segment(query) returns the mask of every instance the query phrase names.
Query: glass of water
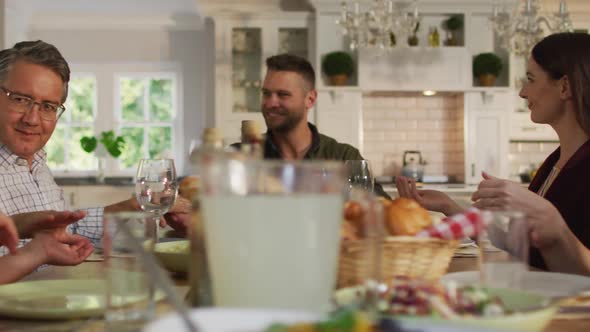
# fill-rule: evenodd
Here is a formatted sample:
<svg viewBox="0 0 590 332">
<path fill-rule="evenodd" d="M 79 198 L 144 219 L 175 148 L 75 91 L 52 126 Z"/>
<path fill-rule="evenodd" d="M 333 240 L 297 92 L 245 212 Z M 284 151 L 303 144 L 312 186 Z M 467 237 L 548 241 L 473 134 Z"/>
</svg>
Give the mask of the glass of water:
<svg viewBox="0 0 590 332">
<path fill-rule="evenodd" d="M 373 192 L 374 184 L 374 180 L 369 162 L 368 160 L 346 160 L 345 163 L 346 170 L 347 170 L 349 186 L 351 190 L 356 189 L 361 189 L 368 192 Z"/>
<path fill-rule="evenodd" d="M 136 178 L 135 195 L 143 211 L 153 213 L 155 220 L 159 220 L 173 206 L 177 196 L 178 188 L 174 163 L 173 159 L 142 159 L 139 164 Z"/>
<path fill-rule="evenodd" d="M 511 288 L 522 289 L 525 276 L 528 269 L 529 247 L 529 234 L 528 225 L 524 213 L 515 211 L 497 211 L 491 212 L 487 211 L 489 218 L 489 222 L 485 231 L 481 233 L 478 240 L 480 248 L 481 259 L 480 264 L 481 280 L 484 285 L 488 287 L 499 288 Z"/>
</svg>

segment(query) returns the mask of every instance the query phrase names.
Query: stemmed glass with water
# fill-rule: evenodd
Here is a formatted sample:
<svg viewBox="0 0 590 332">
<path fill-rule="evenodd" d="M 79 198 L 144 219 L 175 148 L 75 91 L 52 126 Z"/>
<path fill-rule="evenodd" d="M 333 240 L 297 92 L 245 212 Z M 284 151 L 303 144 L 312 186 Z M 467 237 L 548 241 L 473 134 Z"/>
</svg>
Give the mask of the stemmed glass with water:
<svg viewBox="0 0 590 332">
<path fill-rule="evenodd" d="M 153 214 L 157 222 L 174 204 L 177 196 L 178 188 L 174 163 L 173 159 L 142 159 L 139 164 L 136 179 L 136 185 L 135 189 L 136 197 L 143 210 Z"/>
</svg>

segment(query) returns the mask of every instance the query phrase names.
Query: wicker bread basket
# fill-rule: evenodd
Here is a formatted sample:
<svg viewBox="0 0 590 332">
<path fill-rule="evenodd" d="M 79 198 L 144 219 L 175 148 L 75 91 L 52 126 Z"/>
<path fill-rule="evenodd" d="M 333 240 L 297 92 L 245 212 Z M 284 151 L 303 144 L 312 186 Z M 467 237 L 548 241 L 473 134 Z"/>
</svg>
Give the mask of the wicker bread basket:
<svg viewBox="0 0 590 332">
<path fill-rule="evenodd" d="M 337 287 L 342 288 L 361 284 L 370 277 L 374 278 L 377 273 L 380 280 L 385 281 L 390 280 L 395 277 L 421 278 L 430 280 L 439 278 L 445 274 L 455 251 L 459 245 L 459 241 L 453 240 L 445 240 L 433 238 L 419 238 L 407 236 L 389 236 L 378 240 L 364 239 L 342 242 L 340 251 Z"/>
</svg>

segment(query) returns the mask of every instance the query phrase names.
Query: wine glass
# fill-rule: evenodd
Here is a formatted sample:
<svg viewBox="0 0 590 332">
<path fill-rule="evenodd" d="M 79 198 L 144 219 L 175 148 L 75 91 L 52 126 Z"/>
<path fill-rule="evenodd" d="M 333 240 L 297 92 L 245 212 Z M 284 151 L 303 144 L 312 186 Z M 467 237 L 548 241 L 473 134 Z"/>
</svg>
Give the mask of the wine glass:
<svg viewBox="0 0 590 332">
<path fill-rule="evenodd" d="M 360 189 L 369 192 L 373 192 L 374 186 L 374 177 L 373 179 L 371 168 L 368 160 L 348 160 L 344 162 L 348 172 L 348 179 L 350 190 L 356 189 Z"/>
<path fill-rule="evenodd" d="M 136 197 L 142 209 L 146 212 L 152 213 L 157 221 L 173 206 L 177 196 L 178 188 L 174 163 L 173 159 L 142 159 L 139 164 L 136 179 L 136 185 L 135 189 Z"/>
</svg>

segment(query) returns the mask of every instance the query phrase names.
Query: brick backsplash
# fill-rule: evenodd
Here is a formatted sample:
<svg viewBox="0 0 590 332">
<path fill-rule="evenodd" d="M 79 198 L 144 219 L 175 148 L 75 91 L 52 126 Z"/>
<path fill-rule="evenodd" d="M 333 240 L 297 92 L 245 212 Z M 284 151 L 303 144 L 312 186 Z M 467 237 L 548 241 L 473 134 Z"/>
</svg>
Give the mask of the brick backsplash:
<svg viewBox="0 0 590 332">
<path fill-rule="evenodd" d="M 560 145 L 556 142 L 510 142 L 509 165 L 509 176 L 514 179 L 518 178 L 519 174 L 530 170 L 531 167 L 538 167 L 546 158 L 553 151 Z"/>
<path fill-rule="evenodd" d="M 463 94 L 441 94 L 430 97 L 424 96 L 420 93 L 372 93 L 363 94 L 363 116 L 364 134 L 363 151 L 364 157 L 371 161 L 374 173 L 378 175 L 400 175 L 403 159 L 403 152 L 407 150 L 420 150 L 427 163 L 424 174 L 437 175 L 452 175 L 459 181 L 464 180 Z"/>
</svg>

